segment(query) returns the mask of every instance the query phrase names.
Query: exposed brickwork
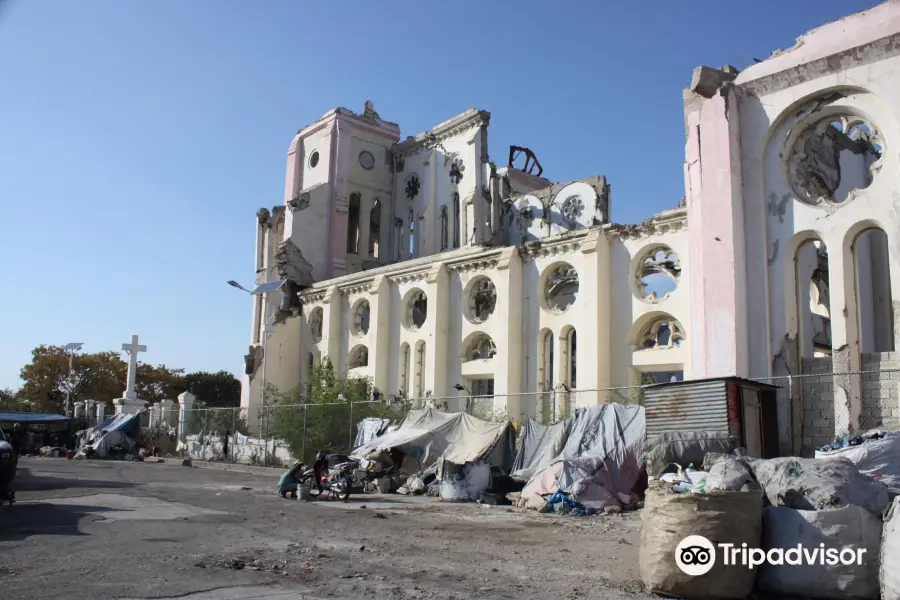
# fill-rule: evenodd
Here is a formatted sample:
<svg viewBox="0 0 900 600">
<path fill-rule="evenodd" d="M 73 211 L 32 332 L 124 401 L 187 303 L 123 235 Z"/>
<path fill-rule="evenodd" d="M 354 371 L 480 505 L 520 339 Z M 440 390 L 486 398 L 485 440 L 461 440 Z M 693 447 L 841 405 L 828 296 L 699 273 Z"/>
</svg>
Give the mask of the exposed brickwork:
<svg viewBox="0 0 900 600">
<path fill-rule="evenodd" d="M 834 422 L 834 394 L 832 372 L 832 362 L 830 357 L 821 357 L 810 359 L 804 359 L 803 375 L 821 375 L 812 377 L 803 377 L 802 382 L 803 404 L 803 455 L 811 455 L 814 448 L 830 443 L 834 438 L 835 427 Z"/>
<path fill-rule="evenodd" d="M 860 420 L 860 430 L 864 430 L 879 427 L 890 427 L 895 428 L 900 426 L 900 396 L 898 396 L 898 385 L 900 385 L 900 353 L 895 352 L 863 354 L 861 367 L 864 372 L 861 376 L 862 410 Z"/>
</svg>

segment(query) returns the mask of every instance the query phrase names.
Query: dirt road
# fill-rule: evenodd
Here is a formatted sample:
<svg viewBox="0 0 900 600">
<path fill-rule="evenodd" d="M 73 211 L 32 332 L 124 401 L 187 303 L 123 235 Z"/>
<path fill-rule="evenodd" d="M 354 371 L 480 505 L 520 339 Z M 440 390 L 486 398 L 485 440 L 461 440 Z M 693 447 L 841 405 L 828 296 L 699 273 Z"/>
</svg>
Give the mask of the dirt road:
<svg viewBox="0 0 900 600">
<path fill-rule="evenodd" d="M 20 465 L 18 504 L 0 514 L 0 598 L 19 600 L 88 597 L 95 599 L 191 598 L 195 600 L 245 598 L 341 598 L 347 600 L 461 599 L 643 598 L 637 564 L 639 514 L 582 518 L 546 516 L 505 507 L 436 503 L 427 498 L 367 495 L 353 498 L 349 503 L 292 501 L 279 498 L 274 489 L 278 474 L 266 476 L 144 463 L 24 459 Z"/>
</svg>

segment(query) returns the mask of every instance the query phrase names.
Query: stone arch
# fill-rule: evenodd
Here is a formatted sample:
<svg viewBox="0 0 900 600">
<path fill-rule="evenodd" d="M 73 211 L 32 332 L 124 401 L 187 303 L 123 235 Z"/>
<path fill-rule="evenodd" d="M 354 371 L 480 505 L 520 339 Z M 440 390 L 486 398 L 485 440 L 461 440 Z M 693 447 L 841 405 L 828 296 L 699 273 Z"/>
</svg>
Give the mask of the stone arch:
<svg viewBox="0 0 900 600">
<path fill-rule="evenodd" d="M 494 358 L 497 352 L 496 346 L 493 340 L 489 334 L 482 332 L 475 332 L 466 337 L 462 345 L 463 351 L 461 358 L 462 361 L 481 360 Z"/>
<path fill-rule="evenodd" d="M 557 261 L 545 268 L 541 274 L 539 295 L 541 307 L 551 313 L 560 314 L 565 312 L 576 302 L 580 289 L 580 277 L 576 268 L 567 261 Z"/>
<path fill-rule="evenodd" d="M 577 332 L 575 326 L 567 325 L 562 329 L 559 342 L 560 346 L 560 356 L 562 371 L 561 376 L 561 383 L 563 383 L 570 389 L 577 389 Z"/>
<path fill-rule="evenodd" d="M 413 396 L 417 398 L 422 398 L 425 394 L 425 382 L 426 352 L 427 348 L 425 340 L 418 340 L 415 345 L 415 351 L 413 357 Z"/>
<path fill-rule="evenodd" d="M 629 268 L 629 285 L 635 297 L 645 302 L 653 304 L 666 300 L 679 287 L 682 269 L 679 255 L 669 245 L 662 243 L 652 243 L 642 248 L 635 253 Z"/>
<path fill-rule="evenodd" d="M 384 214 L 385 204 L 382 203 L 380 198 L 375 198 L 369 213 L 368 251 L 368 255 L 376 259 L 380 258 L 381 250 L 381 225 L 384 220 Z"/>
<path fill-rule="evenodd" d="M 348 369 L 362 368 L 367 367 L 369 363 L 368 358 L 368 349 L 366 345 L 362 344 L 358 344 L 352 348 L 348 356 Z"/>
<path fill-rule="evenodd" d="M 881 353 L 894 351 L 896 347 L 895 318 L 893 307 L 893 285 L 887 228 L 883 227 L 879 220 L 869 218 L 856 223 L 846 231 L 843 242 L 845 263 L 844 286 L 848 319 L 855 329 L 855 335 L 848 335 L 849 339 L 858 339 L 860 353 Z"/>
<path fill-rule="evenodd" d="M 401 396 L 405 397 L 409 395 L 410 389 L 409 385 L 410 381 L 411 351 L 410 344 L 405 342 L 401 344 L 400 351 L 399 376 L 399 391 Z"/>
<path fill-rule="evenodd" d="M 350 254 L 359 254 L 360 223 L 361 195 L 355 192 L 350 194 L 348 204 L 348 217 L 346 253 Z"/>
<path fill-rule="evenodd" d="M 686 335 L 683 327 L 679 321 L 670 314 L 662 311 L 654 311 L 643 315 L 634 322 L 628 336 L 629 345 L 636 351 L 657 348 L 677 348 L 684 342 Z"/>
</svg>

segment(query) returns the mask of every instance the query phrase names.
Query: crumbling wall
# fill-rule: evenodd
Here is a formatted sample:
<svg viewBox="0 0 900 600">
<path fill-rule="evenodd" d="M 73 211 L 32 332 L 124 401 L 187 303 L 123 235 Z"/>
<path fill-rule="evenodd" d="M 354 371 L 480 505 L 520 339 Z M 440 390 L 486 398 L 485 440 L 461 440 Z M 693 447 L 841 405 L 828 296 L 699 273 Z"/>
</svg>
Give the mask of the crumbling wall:
<svg viewBox="0 0 900 600">
<path fill-rule="evenodd" d="M 895 428 L 900 427 L 900 398 L 898 398 L 898 389 L 900 373 L 900 352 L 885 352 L 883 353 L 862 353 L 862 371 L 861 380 L 862 396 L 862 412 L 860 420 L 860 430 L 864 431 L 868 429 L 879 427 L 886 427 Z"/>
<path fill-rule="evenodd" d="M 802 371 L 803 430 L 802 455 L 811 456 L 814 448 L 831 443 L 834 438 L 835 427 L 834 418 L 834 400 L 835 396 L 832 372 L 832 360 L 829 356 L 804 359 Z"/>
</svg>

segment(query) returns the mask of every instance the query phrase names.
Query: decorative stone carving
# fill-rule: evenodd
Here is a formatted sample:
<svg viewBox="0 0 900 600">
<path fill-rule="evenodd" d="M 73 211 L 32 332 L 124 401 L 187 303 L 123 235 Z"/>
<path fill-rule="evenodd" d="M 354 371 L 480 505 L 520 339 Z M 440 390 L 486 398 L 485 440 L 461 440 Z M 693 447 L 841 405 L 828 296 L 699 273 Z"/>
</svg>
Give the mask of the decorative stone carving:
<svg viewBox="0 0 900 600">
<path fill-rule="evenodd" d="M 523 232 L 528 230 L 533 225 L 534 219 L 534 210 L 527 198 L 522 200 L 518 212 L 515 225 L 518 230 Z"/>
<path fill-rule="evenodd" d="M 353 332 L 360 337 L 365 335 L 368 333 L 370 325 L 370 306 L 367 300 L 362 300 L 356 307 L 353 314 Z"/>
<path fill-rule="evenodd" d="M 673 318 L 667 316 L 658 318 L 650 322 L 642 331 L 638 341 L 638 347 L 642 350 L 678 348 L 684 340 L 684 332 L 679 322 Z"/>
<path fill-rule="evenodd" d="M 417 174 L 413 173 L 407 177 L 406 181 L 405 190 L 406 196 L 409 200 L 413 200 L 418 195 L 420 188 L 420 181 Z"/>
<path fill-rule="evenodd" d="M 832 116 L 813 124 L 801 133 L 793 143 L 787 163 L 787 172 L 789 183 L 800 200 L 813 205 L 822 203 L 839 204 L 852 199 L 859 191 L 868 187 L 881 166 L 883 151 L 881 134 L 875 129 L 856 116 Z"/>
<path fill-rule="evenodd" d="M 280 277 L 294 282 L 301 287 L 309 287 L 314 283 L 313 276 L 313 266 L 303 257 L 302 252 L 291 239 L 287 239 L 280 244 L 275 254 L 276 269 Z"/>
<path fill-rule="evenodd" d="M 269 220 L 270 220 L 271 214 L 269 210 L 265 208 L 260 208 L 256 214 L 257 220 L 260 225 L 264 225 L 268 224 Z"/>
<path fill-rule="evenodd" d="M 259 345 L 250 345 L 248 352 L 244 357 L 245 367 L 245 374 L 250 376 L 252 378 L 256 373 L 260 366 L 263 359 L 263 348 Z"/>
<path fill-rule="evenodd" d="M 579 196 L 573 195 L 565 199 L 560 208 L 561 213 L 564 218 L 570 225 L 576 223 L 577 219 L 582 216 L 584 209 L 584 202 Z"/>
<path fill-rule="evenodd" d="M 470 321 L 476 324 L 484 323 L 493 313 L 496 307 L 497 297 L 496 287 L 491 280 L 485 277 L 481 277 L 474 282 L 471 289 L 468 300 L 469 315 Z"/>
<path fill-rule="evenodd" d="M 544 297 L 547 309 L 557 314 L 565 312 L 576 300 L 579 289 L 579 278 L 576 270 L 571 265 L 563 264 L 553 269 L 546 278 L 544 288 Z"/>
<path fill-rule="evenodd" d="M 299 194 L 290 199 L 287 204 L 289 209 L 293 212 L 299 211 L 309 207 L 310 203 L 310 193 L 305 193 L 303 194 Z"/>
<path fill-rule="evenodd" d="M 416 291 L 410 298 L 407 305 L 406 318 L 408 328 L 412 331 L 417 331 L 425 322 L 427 318 L 427 297 L 425 293 L 421 291 Z"/>
<path fill-rule="evenodd" d="M 317 343 L 321 342 L 323 334 L 323 326 L 324 316 L 322 307 L 317 307 L 311 312 L 309 319 L 309 326 L 313 342 Z"/>
<path fill-rule="evenodd" d="M 459 184 L 463 178 L 465 169 L 465 166 L 462 160 L 458 158 L 455 158 L 452 163 L 450 167 L 450 171 L 449 175 L 450 179 L 453 184 Z"/>
</svg>

